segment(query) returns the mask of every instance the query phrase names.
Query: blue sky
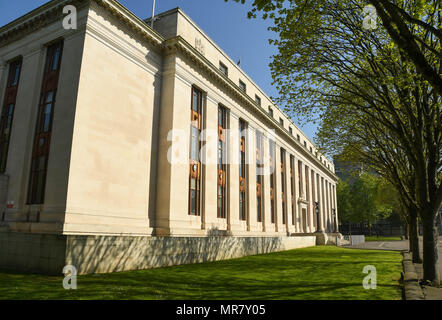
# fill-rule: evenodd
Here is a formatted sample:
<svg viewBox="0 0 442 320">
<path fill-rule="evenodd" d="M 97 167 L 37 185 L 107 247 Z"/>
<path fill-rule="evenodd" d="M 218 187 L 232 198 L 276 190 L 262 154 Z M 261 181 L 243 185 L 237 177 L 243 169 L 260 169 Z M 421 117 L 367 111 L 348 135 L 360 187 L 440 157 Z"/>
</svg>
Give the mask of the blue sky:
<svg viewBox="0 0 442 320">
<path fill-rule="evenodd" d="M 267 30 L 271 21 L 258 18 L 251 20 L 246 17 L 251 1 L 246 1 L 245 6 L 231 0 L 227 3 L 223 0 L 156 0 L 156 13 L 162 12 L 180 6 L 235 62 L 241 57 L 241 68 L 270 96 L 277 96 L 277 92 L 273 86 L 269 65 L 271 61 L 271 56 L 277 52 L 276 48 L 268 44 L 268 38 L 274 38 L 275 34 Z M 16 0 L 12 1 L 0 0 L 0 26 L 4 25 L 47 2 L 46 0 Z M 119 0 L 124 6 L 141 18 L 151 17 L 152 7 L 152 0 Z M 311 123 L 300 128 L 312 139 L 317 127 Z M 295 123 L 299 122 L 294 119 Z"/>
</svg>

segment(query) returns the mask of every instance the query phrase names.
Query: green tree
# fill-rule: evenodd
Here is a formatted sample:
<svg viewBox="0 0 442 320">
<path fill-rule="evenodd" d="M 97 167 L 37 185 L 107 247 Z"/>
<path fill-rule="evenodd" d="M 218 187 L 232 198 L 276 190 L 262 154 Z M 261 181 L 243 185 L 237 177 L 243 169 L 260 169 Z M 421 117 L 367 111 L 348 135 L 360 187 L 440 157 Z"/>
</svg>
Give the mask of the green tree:
<svg viewBox="0 0 442 320">
<path fill-rule="evenodd" d="M 386 5 L 386 1 L 372 1 L 384 4 L 381 28 L 369 31 L 362 29 L 362 10 L 367 2 L 355 0 L 332 0 L 326 1 L 304 0 L 270 1 L 256 0 L 252 15 L 261 10 L 275 22 L 272 28 L 280 37 L 271 41 L 279 50 L 271 65 L 274 81 L 280 94 L 277 101 L 295 115 L 301 115 L 308 120 L 319 119 L 314 116 L 320 114 L 323 129 L 319 139 L 326 152 L 336 146 L 346 146 L 364 162 L 370 164 L 396 188 L 408 211 L 417 211 L 421 217 L 424 227 L 424 279 L 439 283 L 437 263 L 437 231 L 435 227 L 436 214 L 442 200 L 441 172 L 442 120 L 439 83 L 441 66 L 440 39 L 437 30 L 440 26 L 439 2 L 429 1 L 427 6 L 415 1 L 397 1 L 397 8 Z M 407 21 L 408 32 L 393 11 L 400 9 L 403 21 Z M 438 79 L 425 70 L 426 65 L 437 71 Z M 414 43 L 407 43 L 407 32 L 412 34 Z M 392 35 L 392 31 L 400 35 L 400 41 Z M 406 49 L 411 45 L 414 49 Z"/>
<path fill-rule="evenodd" d="M 337 187 L 337 195 L 340 213 L 340 220 L 343 222 L 363 223 L 368 223 L 370 227 L 378 220 L 388 218 L 396 208 L 397 202 L 394 198 L 388 196 L 394 197 L 395 193 L 389 192 L 389 196 L 385 195 L 386 183 L 381 177 L 368 173 L 361 174 L 357 174 L 347 182 L 340 180 Z"/>
</svg>

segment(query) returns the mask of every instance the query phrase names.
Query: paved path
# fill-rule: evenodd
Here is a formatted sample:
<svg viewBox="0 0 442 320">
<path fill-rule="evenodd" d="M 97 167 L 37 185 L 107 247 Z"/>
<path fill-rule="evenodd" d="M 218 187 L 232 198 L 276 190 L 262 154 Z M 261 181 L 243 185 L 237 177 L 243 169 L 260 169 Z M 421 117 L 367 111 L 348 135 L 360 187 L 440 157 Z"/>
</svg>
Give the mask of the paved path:
<svg viewBox="0 0 442 320">
<path fill-rule="evenodd" d="M 350 246 L 346 247 L 353 248 L 367 249 L 374 250 L 383 250 L 398 251 L 402 251 L 407 250 L 408 252 L 408 240 L 405 240 L 401 241 L 374 241 L 366 242 L 361 244 Z"/>
<path fill-rule="evenodd" d="M 376 250 L 405 251 L 404 250 L 408 251 L 409 247 L 409 243 L 407 239 L 403 241 L 381 241 L 365 242 L 365 243 L 346 247 L 353 248 Z M 442 300 L 442 288 L 438 288 L 423 286 L 423 290 L 426 300 Z M 442 277 L 442 237 L 439 237 L 438 242 L 438 253 L 439 273 Z M 414 264 L 418 275 L 421 280 L 423 277 L 423 269 L 422 264 Z M 420 238 L 421 256 L 422 254 L 422 238 Z"/>
</svg>

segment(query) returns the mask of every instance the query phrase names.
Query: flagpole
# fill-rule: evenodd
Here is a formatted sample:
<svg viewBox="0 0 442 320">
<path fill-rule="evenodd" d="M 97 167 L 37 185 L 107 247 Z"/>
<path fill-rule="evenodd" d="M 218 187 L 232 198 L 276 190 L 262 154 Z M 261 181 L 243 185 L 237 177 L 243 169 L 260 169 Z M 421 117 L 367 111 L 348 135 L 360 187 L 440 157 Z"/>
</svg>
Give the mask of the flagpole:
<svg viewBox="0 0 442 320">
<path fill-rule="evenodd" d="M 151 26 L 152 30 L 153 28 L 154 21 L 155 9 L 155 0 L 153 0 L 152 11 Z"/>
</svg>

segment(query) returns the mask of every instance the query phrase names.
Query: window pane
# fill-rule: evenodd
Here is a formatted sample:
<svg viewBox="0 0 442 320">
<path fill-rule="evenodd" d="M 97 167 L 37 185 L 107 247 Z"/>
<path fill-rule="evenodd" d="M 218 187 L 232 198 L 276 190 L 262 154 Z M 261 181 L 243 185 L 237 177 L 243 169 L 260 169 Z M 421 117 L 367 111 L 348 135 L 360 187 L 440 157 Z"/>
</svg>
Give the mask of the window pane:
<svg viewBox="0 0 442 320">
<path fill-rule="evenodd" d="M 190 210 L 192 214 L 196 214 L 196 192 L 195 190 L 191 190 L 191 199 Z"/>
<path fill-rule="evenodd" d="M 43 132 L 48 132 L 50 128 L 51 113 L 52 109 L 52 104 L 49 104 L 45 105 L 45 106 L 43 122 Z"/>
<path fill-rule="evenodd" d="M 53 91 L 49 91 L 46 95 L 46 98 L 45 103 L 51 103 L 53 101 L 53 97 L 54 93 Z"/>
<path fill-rule="evenodd" d="M 57 70 L 59 65 L 60 49 L 61 49 L 60 46 L 57 46 L 53 55 L 52 65 L 51 70 L 53 71 Z"/>
</svg>

